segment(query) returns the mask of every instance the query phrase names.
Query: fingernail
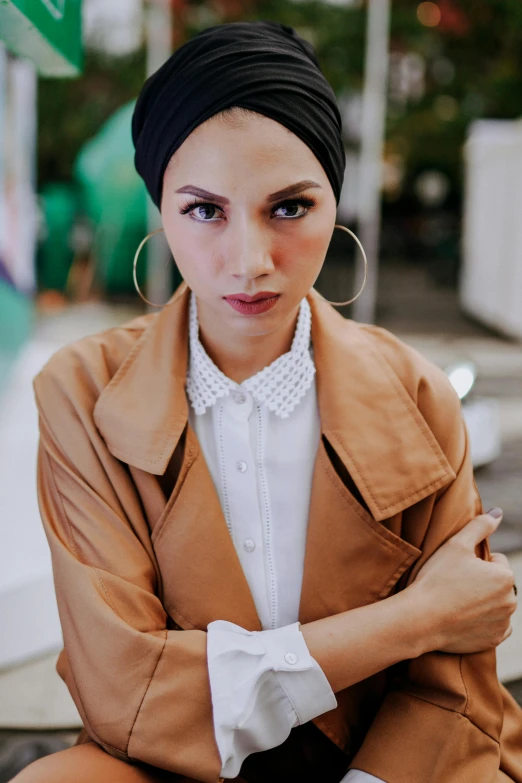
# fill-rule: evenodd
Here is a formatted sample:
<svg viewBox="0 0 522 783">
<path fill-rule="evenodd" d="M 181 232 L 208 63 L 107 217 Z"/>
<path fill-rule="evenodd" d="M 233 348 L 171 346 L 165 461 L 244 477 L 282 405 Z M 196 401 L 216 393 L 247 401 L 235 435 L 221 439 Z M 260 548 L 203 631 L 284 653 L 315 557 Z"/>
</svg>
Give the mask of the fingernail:
<svg viewBox="0 0 522 783">
<path fill-rule="evenodd" d="M 496 519 L 498 519 L 502 517 L 503 513 L 502 509 L 498 507 L 494 507 L 487 512 L 486 513 L 490 516 Z"/>
</svg>

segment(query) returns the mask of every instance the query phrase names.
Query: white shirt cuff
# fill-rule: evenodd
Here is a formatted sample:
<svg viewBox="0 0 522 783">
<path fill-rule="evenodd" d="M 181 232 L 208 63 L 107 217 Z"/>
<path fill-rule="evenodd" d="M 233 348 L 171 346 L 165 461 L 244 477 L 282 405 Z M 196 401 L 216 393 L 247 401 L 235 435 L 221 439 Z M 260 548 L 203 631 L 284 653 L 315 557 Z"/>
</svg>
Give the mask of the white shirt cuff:
<svg viewBox="0 0 522 783">
<path fill-rule="evenodd" d="M 245 758 L 252 753 L 269 749 L 284 742 L 292 728 L 335 708 L 337 700 L 322 670 L 310 654 L 298 623 L 267 631 L 250 632 L 235 624 L 220 620 L 209 623 L 207 630 L 207 652 L 215 735 L 222 762 L 221 776 L 228 778 L 236 777 Z"/>
<path fill-rule="evenodd" d="M 371 774 L 360 770 L 352 769 L 342 778 L 341 783 L 385 783 L 381 779 L 377 778 Z"/>
</svg>

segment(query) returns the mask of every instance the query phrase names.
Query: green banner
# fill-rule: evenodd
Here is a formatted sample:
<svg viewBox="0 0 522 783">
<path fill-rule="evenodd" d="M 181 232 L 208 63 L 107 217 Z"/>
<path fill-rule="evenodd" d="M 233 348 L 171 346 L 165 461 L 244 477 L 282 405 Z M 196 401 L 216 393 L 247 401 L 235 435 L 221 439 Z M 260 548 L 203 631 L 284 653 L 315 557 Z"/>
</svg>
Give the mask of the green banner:
<svg viewBox="0 0 522 783">
<path fill-rule="evenodd" d="M 41 74 L 48 76 L 74 76 L 80 73 L 82 65 L 81 14 L 81 0 L 0 0 L 0 38 L 11 51 L 20 56 L 32 60 Z"/>
</svg>

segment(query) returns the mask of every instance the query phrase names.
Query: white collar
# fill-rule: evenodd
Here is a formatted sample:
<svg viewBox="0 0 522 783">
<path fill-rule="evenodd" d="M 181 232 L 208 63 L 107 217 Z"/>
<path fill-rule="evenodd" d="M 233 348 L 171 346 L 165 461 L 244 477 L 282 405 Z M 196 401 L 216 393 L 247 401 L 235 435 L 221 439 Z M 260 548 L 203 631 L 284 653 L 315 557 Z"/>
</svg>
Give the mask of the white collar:
<svg viewBox="0 0 522 783">
<path fill-rule="evenodd" d="M 275 414 L 286 419 L 310 388 L 314 378 L 315 368 L 310 349 L 311 325 L 311 310 L 306 298 L 301 301 L 295 332 L 290 351 L 280 356 L 269 365 L 241 383 L 237 384 L 220 371 L 208 355 L 199 338 L 199 328 L 196 297 L 191 291 L 189 315 L 189 363 L 186 384 L 187 394 L 196 414 L 202 414 L 220 398 L 227 396 L 234 390 L 240 388 L 249 392 L 256 402 L 264 404 Z"/>
</svg>

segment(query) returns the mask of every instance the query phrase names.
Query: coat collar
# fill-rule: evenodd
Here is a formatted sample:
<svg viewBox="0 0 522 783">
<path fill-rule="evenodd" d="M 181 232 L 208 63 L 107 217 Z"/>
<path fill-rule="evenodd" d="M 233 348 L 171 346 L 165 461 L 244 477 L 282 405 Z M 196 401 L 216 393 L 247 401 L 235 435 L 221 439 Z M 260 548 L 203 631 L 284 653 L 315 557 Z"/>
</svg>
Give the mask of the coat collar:
<svg viewBox="0 0 522 783">
<path fill-rule="evenodd" d="M 375 346 L 373 340 L 354 321 L 346 320 L 312 290 L 307 298 L 312 308 L 312 338 L 317 375 L 317 389 L 322 431 L 345 464 L 374 518 L 379 521 L 391 516 L 449 483 L 455 475 L 439 445 L 413 400 L 394 371 Z M 188 408 L 185 389 L 188 355 L 188 312 L 190 292 L 186 284 L 182 284 L 170 301 L 152 321 L 100 396 L 94 410 L 95 422 L 111 453 L 121 461 L 156 475 L 164 473 L 188 419 Z"/>
</svg>

